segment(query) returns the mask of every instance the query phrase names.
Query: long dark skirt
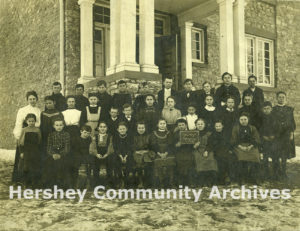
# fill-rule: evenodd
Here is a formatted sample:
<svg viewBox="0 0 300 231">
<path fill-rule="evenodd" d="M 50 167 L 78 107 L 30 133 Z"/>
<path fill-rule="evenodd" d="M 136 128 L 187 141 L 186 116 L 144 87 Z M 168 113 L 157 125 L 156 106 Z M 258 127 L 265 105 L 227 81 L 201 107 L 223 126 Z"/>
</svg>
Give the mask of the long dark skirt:
<svg viewBox="0 0 300 231">
<path fill-rule="evenodd" d="M 19 171 L 20 156 L 20 152 L 18 144 L 16 148 L 16 149 L 14 165 L 12 176 L 12 182 L 14 183 L 21 182 L 23 175 L 22 171 Z"/>
</svg>

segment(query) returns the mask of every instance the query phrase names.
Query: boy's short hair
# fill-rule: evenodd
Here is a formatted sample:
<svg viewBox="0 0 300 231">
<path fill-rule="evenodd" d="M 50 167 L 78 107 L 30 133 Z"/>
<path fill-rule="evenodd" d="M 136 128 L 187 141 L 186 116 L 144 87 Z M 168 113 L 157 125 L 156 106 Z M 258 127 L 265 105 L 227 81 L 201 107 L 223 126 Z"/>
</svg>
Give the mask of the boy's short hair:
<svg viewBox="0 0 300 231">
<path fill-rule="evenodd" d="M 74 98 L 75 102 L 76 101 L 76 97 L 73 95 L 69 95 L 66 97 L 66 101 L 70 98 Z"/>
<path fill-rule="evenodd" d="M 163 80 L 163 83 L 166 79 L 170 79 L 172 80 L 175 79 L 171 76 L 165 76 Z"/>
<path fill-rule="evenodd" d="M 99 80 L 97 83 L 97 85 L 98 87 L 104 85 L 106 89 L 107 85 L 107 84 L 105 80 Z"/>
<path fill-rule="evenodd" d="M 127 103 L 122 106 L 123 110 L 130 107 L 132 110 L 132 105 L 131 105 Z"/>
<path fill-rule="evenodd" d="M 146 86 L 150 84 L 146 81 L 143 81 L 145 82 L 141 82 L 138 86 L 138 89 L 142 89 L 141 88 Z"/>
<path fill-rule="evenodd" d="M 122 121 L 118 123 L 118 128 L 121 126 L 125 126 L 128 130 L 128 126 L 126 122 Z"/>
<path fill-rule="evenodd" d="M 270 106 L 272 109 L 272 103 L 270 101 L 266 101 L 263 103 L 263 107 L 265 107 Z"/>
<path fill-rule="evenodd" d="M 183 85 L 184 85 L 189 82 L 193 85 L 193 83 L 192 79 L 185 79 L 183 83 Z"/>
<path fill-rule="evenodd" d="M 209 84 L 211 87 L 211 83 L 207 81 L 204 81 L 202 85 L 203 88 L 205 84 Z"/>
<path fill-rule="evenodd" d="M 98 97 L 97 93 L 92 93 L 94 92 L 88 94 L 88 98 L 93 97 L 97 97 L 98 99 Z"/>
<path fill-rule="evenodd" d="M 83 125 L 80 130 L 82 131 L 91 132 L 92 132 L 92 130 L 91 126 L 87 125 Z"/>
<path fill-rule="evenodd" d="M 239 117 L 240 118 L 244 116 L 246 116 L 249 120 L 250 116 L 249 113 L 245 112 L 242 112 Z"/>
<path fill-rule="evenodd" d="M 253 95 L 251 94 L 246 94 L 245 93 L 244 98 L 246 97 L 250 97 L 253 98 Z"/>
<path fill-rule="evenodd" d="M 118 80 L 117 86 L 121 85 L 122 84 L 127 84 L 126 81 L 122 80 L 120 80 L 119 82 Z"/>
<path fill-rule="evenodd" d="M 99 120 L 97 127 L 101 124 L 105 124 L 107 127 L 107 125 L 106 121 L 102 120 L 100 122 Z"/>
<path fill-rule="evenodd" d="M 141 121 L 137 121 L 136 126 L 140 125 L 144 125 L 146 128 L 146 124 L 144 120 L 139 120 Z"/>
<path fill-rule="evenodd" d="M 76 84 L 75 87 L 75 89 L 82 88 L 83 88 L 84 91 L 84 85 L 82 84 Z"/>
<path fill-rule="evenodd" d="M 55 101 L 54 97 L 53 97 L 50 95 L 46 96 L 45 95 L 44 101 L 49 101 L 47 100 L 52 101 L 55 103 Z"/>
<path fill-rule="evenodd" d="M 207 97 L 212 97 L 214 99 L 213 95 L 212 94 L 208 94 L 205 96 L 205 100 Z"/>
<path fill-rule="evenodd" d="M 276 97 L 277 97 L 281 94 L 284 94 L 286 97 L 286 92 L 282 91 L 280 91 L 276 93 Z"/>
<path fill-rule="evenodd" d="M 65 124 L 65 123 L 64 119 L 60 116 L 54 116 L 52 120 L 52 125 L 56 124 L 55 123 L 55 122 L 60 121 L 62 121 L 64 126 Z"/>
<path fill-rule="evenodd" d="M 25 122 L 26 121 L 30 118 L 33 118 L 36 122 L 37 118 L 36 120 L 36 115 L 32 113 L 28 113 L 25 118 Z"/>
<path fill-rule="evenodd" d="M 26 98 L 28 101 L 29 96 L 34 96 L 38 101 L 38 96 L 36 92 L 37 91 L 28 91 L 26 94 Z"/>
<path fill-rule="evenodd" d="M 61 83 L 57 81 L 53 83 L 52 86 L 58 86 L 62 87 Z"/>
<path fill-rule="evenodd" d="M 119 111 L 119 109 L 115 106 L 111 106 L 110 108 L 110 112 L 112 109 L 115 110 Z"/>
<path fill-rule="evenodd" d="M 214 124 L 219 123 L 221 123 L 223 126 L 224 124 L 223 120 L 219 119 L 215 121 Z"/>
<path fill-rule="evenodd" d="M 250 79 L 253 78 L 257 81 L 257 77 L 254 75 L 250 75 L 248 78 L 248 83 Z"/>
<path fill-rule="evenodd" d="M 222 80 L 224 80 L 225 75 L 229 75 L 231 78 L 232 80 L 232 74 L 231 74 L 228 72 L 224 72 L 222 75 Z"/>
<path fill-rule="evenodd" d="M 176 125 L 178 125 L 180 123 L 185 123 L 187 126 L 187 121 L 185 119 L 181 118 L 176 121 Z"/>
</svg>

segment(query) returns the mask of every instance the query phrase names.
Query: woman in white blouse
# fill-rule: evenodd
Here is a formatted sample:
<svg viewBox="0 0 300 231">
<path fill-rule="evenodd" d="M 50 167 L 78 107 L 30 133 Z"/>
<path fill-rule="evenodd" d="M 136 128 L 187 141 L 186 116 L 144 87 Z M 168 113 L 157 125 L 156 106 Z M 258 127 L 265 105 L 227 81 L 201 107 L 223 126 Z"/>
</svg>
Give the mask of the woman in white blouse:
<svg viewBox="0 0 300 231">
<path fill-rule="evenodd" d="M 16 151 L 14 168 L 12 177 L 12 181 L 17 183 L 20 179 L 20 175 L 18 172 L 18 168 L 20 156 L 19 147 L 19 140 L 21 135 L 22 129 L 22 128 L 28 126 L 25 122 L 25 118 L 27 114 L 32 113 L 36 115 L 36 122 L 35 126 L 38 127 L 40 126 L 40 119 L 41 111 L 37 106 L 38 97 L 36 92 L 34 91 L 30 91 L 26 93 L 26 97 L 28 104 L 28 105 L 19 109 L 17 114 L 15 126 L 13 132 L 14 136 L 17 141 L 17 147 Z"/>
</svg>

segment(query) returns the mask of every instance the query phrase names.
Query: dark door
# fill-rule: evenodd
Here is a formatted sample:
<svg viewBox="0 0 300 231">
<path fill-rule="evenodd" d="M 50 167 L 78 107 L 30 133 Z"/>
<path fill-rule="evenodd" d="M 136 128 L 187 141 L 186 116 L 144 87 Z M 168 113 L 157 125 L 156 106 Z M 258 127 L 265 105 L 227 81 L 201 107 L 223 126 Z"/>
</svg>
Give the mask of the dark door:
<svg viewBox="0 0 300 231">
<path fill-rule="evenodd" d="M 179 55 L 178 34 L 173 34 L 175 35 L 155 37 L 155 64 L 159 67 L 159 71 L 162 75 L 164 79 L 165 76 L 173 76 L 174 78 L 175 88 L 178 89 L 178 85 L 180 74 Z"/>
</svg>

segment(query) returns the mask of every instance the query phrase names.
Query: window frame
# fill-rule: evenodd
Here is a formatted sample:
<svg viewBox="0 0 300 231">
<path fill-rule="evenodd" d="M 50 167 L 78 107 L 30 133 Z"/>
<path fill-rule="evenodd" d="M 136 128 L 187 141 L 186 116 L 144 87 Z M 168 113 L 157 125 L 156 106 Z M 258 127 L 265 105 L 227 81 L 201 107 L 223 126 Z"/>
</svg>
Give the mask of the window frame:
<svg viewBox="0 0 300 231">
<path fill-rule="evenodd" d="M 261 84 L 258 79 L 257 82 L 257 86 L 270 87 L 274 87 L 275 85 L 275 70 L 274 59 L 275 61 L 274 51 L 275 47 L 274 46 L 275 42 L 274 40 L 258 36 L 249 34 L 245 34 L 245 41 L 246 45 L 245 47 L 246 53 L 245 51 L 246 72 L 247 76 L 251 75 L 252 74 L 258 77 L 259 79 L 258 72 L 259 67 L 258 65 L 258 61 L 259 51 L 258 53 L 259 47 L 259 42 L 263 42 L 263 48 L 262 52 L 263 56 L 262 58 L 263 60 L 262 65 L 263 63 L 263 81 Z M 266 70 L 265 65 L 265 51 L 264 46 L 265 42 L 269 44 L 269 56 L 270 82 L 269 84 L 265 83 L 265 77 L 266 79 L 265 70 Z M 248 41 L 249 39 L 253 41 L 253 64 L 252 62 L 253 68 L 253 73 L 249 73 L 248 70 Z"/>
<path fill-rule="evenodd" d="M 205 41 L 206 37 L 205 34 L 205 30 L 204 28 L 192 27 L 191 30 L 191 52 L 192 58 L 191 56 L 192 63 L 196 63 L 203 64 L 207 63 L 206 55 L 205 50 Z M 193 58 L 193 50 L 194 52 L 193 46 L 193 42 L 197 40 L 194 40 L 193 37 L 193 33 L 196 33 L 200 33 L 199 39 L 200 38 L 199 42 L 200 54 L 200 59 L 197 59 Z M 201 58 L 202 56 L 202 60 Z"/>
</svg>

